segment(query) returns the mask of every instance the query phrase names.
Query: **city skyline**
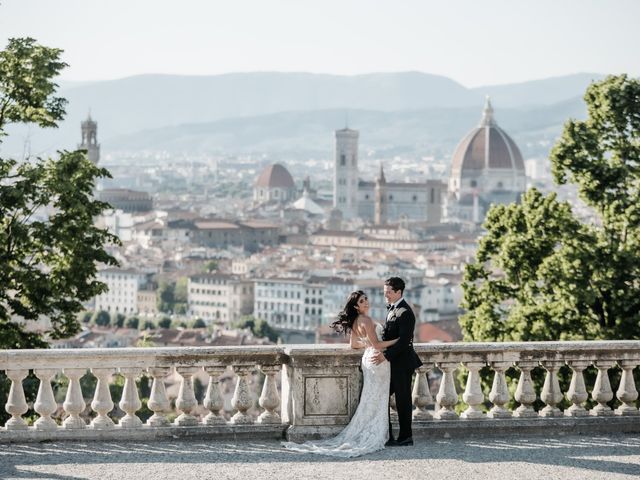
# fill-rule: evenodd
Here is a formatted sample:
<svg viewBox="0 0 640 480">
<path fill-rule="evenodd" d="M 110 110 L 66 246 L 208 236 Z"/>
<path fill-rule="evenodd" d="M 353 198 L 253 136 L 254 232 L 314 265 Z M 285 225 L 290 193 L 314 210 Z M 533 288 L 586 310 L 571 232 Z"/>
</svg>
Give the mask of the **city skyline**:
<svg viewBox="0 0 640 480">
<path fill-rule="evenodd" d="M 538 2 L 519 3 L 517 8 L 503 0 L 442 4 L 409 0 L 401 2 L 356 0 L 348 2 L 296 2 L 289 0 L 262 2 L 250 0 L 221 4 L 197 1 L 182 2 L 179 9 L 169 2 L 58 2 L 5 0 L 0 6 L 0 41 L 4 46 L 9 37 L 32 36 L 43 44 L 64 49 L 63 59 L 71 65 L 61 76 L 62 81 L 85 81 L 115 79 L 142 74 L 212 75 L 235 72 L 268 71 L 326 73 L 340 75 L 356 75 L 376 72 L 417 71 L 446 76 L 468 87 L 514 83 L 582 72 L 608 74 L 625 73 L 640 76 L 640 65 L 631 54 L 631 45 L 640 44 L 640 33 L 633 23 L 640 14 L 640 4 L 627 0 L 616 0 L 605 4 L 596 1 Z M 69 22 L 69 28 L 59 28 Z"/>
</svg>

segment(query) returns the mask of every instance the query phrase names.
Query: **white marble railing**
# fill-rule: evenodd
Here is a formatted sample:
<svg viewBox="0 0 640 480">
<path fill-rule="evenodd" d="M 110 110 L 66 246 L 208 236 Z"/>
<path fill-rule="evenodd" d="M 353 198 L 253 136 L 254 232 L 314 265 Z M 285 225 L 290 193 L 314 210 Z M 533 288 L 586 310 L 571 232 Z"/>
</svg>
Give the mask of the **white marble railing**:
<svg viewBox="0 0 640 480">
<path fill-rule="evenodd" d="M 8 398 L 0 400 L 11 417 L 0 430 L 0 442 L 34 438 L 93 438 L 83 432 L 95 432 L 94 438 L 128 437 L 134 432 L 184 431 L 241 432 L 251 426 L 253 430 L 270 429 L 276 436 L 285 432 L 292 438 L 329 434 L 347 423 L 357 406 L 361 383 L 361 374 L 358 368 L 361 352 L 351 350 L 345 345 L 293 345 L 266 347 L 81 349 L 75 350 L 28 350 L 0 351 L 0 368 L 12 382 Z M 449 424 L 453 421 L 518 419 L 544 422 L 544 418 L 590 418 L 618 416 L 640 426 L 640 413 L 636 404 L 638 396 L 633 374 L 640 361 L 640 341 L 611 342 L 556 342 L 420 344 L 415 346 L 425 365 L 417 371 L 413 388 L 414 420 L 419 424 Z M 40 381 L 37 397 L 32 406 L 38 417 L 31 426 L 23 417 L 29 408 L 24 396 L 23 381 L 31 370 Z M 218 379 L 231 368 L 236 376 L 230 419 L 222 415 L 223 402 Z M 143 374 L 153 378 L 148 405 L 153 414 L 144 424 L 136 414 L 142 406 L 135 380 Z M 59 423 L 51 416 L 59 407 L 55 401 L 51 381 L 59 373 L 69 380 L 63 405 L 65 419 Z M 164 377 L 175 371 L 180 375 L 180 386 L 172 413 L 165 387 Z M 194 393 L 192 377 L 199 372 L 207 372 L 208 383 L 204 399 L 199 406 Z M 513 398 L 520 405 L 511 411 L 508 406 L 511 399 L 505 374 L 508 368 L 518 369 L 519 381 Z M 112 399 L 108 386 L 116 374 L 125 378 L 121 399 Z M 558 370 L 566 365 L 572 370 L 571 385 L 565 393 L 560 390 Z M 265 376 L 259 393 L 250 391 L 246 377 L 258 371 Z M 89 372 L 97 381 L 94 392 L 81 392 L 80 378 Z M 545 372 L 544 386 L 540 392 L 535 391 L 531 376 L 535 368 Z M 491 368 L 492 386 L 489 392 L 482 391 L 480 369 Z M 93 420 L 87 422 L 81 414 L 87 407 L 83 394 L 92 393 Z M 440 380 L 435 400 L 429 387 L 427 374 L 431 369 Z M 594 385 L 585 385 L 584 369 L 594 365 L 598 372 Z M 608 373 L 612 369 L 620 369 L 621 377 L 614 394 Z M 468 371 L 465 388 L 456 388 L 458 369 Z M 116 401 L 125 415 L 115 421 L 110 415 Z M 563 411 L 558 407 L 564 396 L 572 405 Z M 533 406 L 538 396 L 545 406 L 537 412 Z M 584 406 L 590 395 L 596 405 L 588 411 Z M 615 397 L 620 403 L 614 411 L 608 404 Z"/>
</svg>

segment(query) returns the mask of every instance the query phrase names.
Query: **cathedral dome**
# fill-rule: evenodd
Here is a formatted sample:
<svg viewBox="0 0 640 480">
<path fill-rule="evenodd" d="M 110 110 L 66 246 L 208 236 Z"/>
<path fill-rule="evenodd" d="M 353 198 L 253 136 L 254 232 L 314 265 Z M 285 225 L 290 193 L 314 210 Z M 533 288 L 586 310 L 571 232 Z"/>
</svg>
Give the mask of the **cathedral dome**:
<svg viewBox="0 0 640 480">
<path fill-rule="evenodd" d="M 292 177 L 288 170 L 283 166 L 279 164 L 273 164 L 266 167 L 259 176 L 256 182 L 256 187 L 267 188 L 276 188 L 289 189 L 296 188 Z"/>
<path fill-rule="evenodd" d="M 493 109 L 487 97 L 482 119 L 479 125 L 467 134 L 457 146 L 452 157 L 452 176 L 473 176 L 478 175 L 483 171 L 498 169 L 502 170 L 509 169 L 524 173 L 525 168 L 521 152 L 511 137 L 498 126 L 493 117 Z"/>
</svg>

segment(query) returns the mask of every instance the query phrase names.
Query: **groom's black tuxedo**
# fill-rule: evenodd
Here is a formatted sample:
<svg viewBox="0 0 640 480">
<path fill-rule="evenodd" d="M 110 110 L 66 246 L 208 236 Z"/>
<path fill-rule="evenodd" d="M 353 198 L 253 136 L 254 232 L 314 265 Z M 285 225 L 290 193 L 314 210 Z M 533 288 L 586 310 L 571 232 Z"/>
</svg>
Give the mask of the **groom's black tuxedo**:
<svg viewBox="0 0 640 480">
<path fill-rule="evenodd" d="M 397 343 L 387 348 L 384 352 L 384 356 L 390 363 L 391 371 L 390 394 L 395 393 L 396 405 L 399 419 L 400 429 L 398 436 L 399 441 L 412 437 L 411 422 L 412 413 L 411 386 L 413 372 L 423 364 L 413 348 L 413 342 L 415 323 L 415 316 L 407 302 L 403 299 L 397 306 L 389 311 L 383 330 L 383 340 L 399 339 Z M 391 424 L 389 419 L 389 436 L 393 439 Z"/>
</svg>

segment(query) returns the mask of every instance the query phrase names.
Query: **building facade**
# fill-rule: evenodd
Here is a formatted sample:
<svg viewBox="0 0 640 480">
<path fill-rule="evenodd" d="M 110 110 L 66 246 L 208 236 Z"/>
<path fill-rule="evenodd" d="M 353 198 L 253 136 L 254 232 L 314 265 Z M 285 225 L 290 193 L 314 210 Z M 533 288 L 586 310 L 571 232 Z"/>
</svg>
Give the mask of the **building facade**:
<svg viewBox="0 0 640 480">
<path fill-rule="evenodd" d="M 442 218 L 443 201 L 446 185 L 438 180 L 426 180 L 422 182 L 387 182 L 382 166 L 376 180 L 366 181 L 359 178 L 358 161 L 358 147 L 359 131 L 346 128 L 335 132 L 334 187 L 334 208 L 340 211 L 344 220 L 358 218 L 379 224 L 397 223 L 403 220 L 426 222 L 436 225 L 440 223 Z"/>
<path fill-rule="evenodd" d="M 240 279 L 232 275 L 220 274 L 203 274 L 188 277 L 188 311 L 192 316 L 201 318 L 208 323 L 226 324 L 238 321 L 242 316 L 253 314 L 254 298 L 254 286 L 252 281 Z"/>
<path fill-rule="evenodd" d="M 95 311 L 103 310 L 112 313 L 119 313 L 127 315 L 133 315 L 139 313 L 138 300 L 138 295 L 141 289 L 147 285 L 148 281 L 148 275 L 132 269 L 124 269 L 110 268 L 98 272 L 97 276 L 97 280 L 105 283 L 109 287 L 107 291 L 95 297 Z"/>
<path fill-rule="evenodd" d="M 87 155 L 89 160 L 96 165 L 99 163 L 100 155 L 100 146 L 97 142 L 97 122 L 93 121 L 89 112 L 87 119 L 81 122 L 81 142 L 78 146 L 78 149 L 87 150 Z"/>
<path fill-rule="evenodd" d="M 524 161 L 519 148 L 509 135 L 500 128 L 494 118 L 494 111 L 488 96 L 480 124 L 466 135 L 457 146 L 453 154 L 447 201 L 447 217 L 452 220 L 472 222 L 477 224 L 482 222 L 491 204 L 505 204 L 519 201 L 526 188 L 526 178 Z"/>
<path fill-rule="evenodd" d="M 254 315 L 258 318 L 266 321 L 275 328 L 299 330 L 312 330 L 321 325 L 323 321 L 323 297 L 325 285 L 313 278 L 305 279 L 272 278 L 255 280 L 255 298 Z"/>
</svg>

